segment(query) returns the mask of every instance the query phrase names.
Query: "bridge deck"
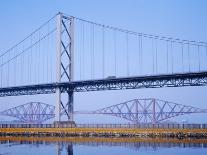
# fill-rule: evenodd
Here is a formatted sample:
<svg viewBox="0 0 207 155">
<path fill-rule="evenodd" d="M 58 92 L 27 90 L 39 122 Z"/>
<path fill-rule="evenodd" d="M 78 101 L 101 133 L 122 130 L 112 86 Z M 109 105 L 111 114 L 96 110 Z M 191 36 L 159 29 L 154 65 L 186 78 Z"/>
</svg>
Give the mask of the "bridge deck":
<svg viewBox="0 0 207 155">
<path fill-rule="evenodd" d="M 60 88 L 62 93 L 63 92 L 67 92 L 71 91 L 78 92 L 95 91 L 112 90 L 131 89 L 150 88 L 172 87 L 195 86 L 206 86 L 207 84 L 207 72 L 197 72 L 193 73 L 172 74 L 160 75 L 149 75 L 145 76 L 129 77 L 117 78 L 93 80 L 81 81 L 66 82 L 56 83 L 42 84 L 22 86 L 0 88 L 0 97 L 9 96 L 29 95 L 42 94 L 51 94 L 56 92 L 56 88 Z"/>
</svg>

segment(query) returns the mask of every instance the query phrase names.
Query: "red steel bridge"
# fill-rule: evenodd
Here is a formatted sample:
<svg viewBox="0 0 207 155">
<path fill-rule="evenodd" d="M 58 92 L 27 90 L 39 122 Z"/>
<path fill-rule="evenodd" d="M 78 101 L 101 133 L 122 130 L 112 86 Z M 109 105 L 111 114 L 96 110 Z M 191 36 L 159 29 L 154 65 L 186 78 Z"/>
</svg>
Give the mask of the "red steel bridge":
<svg viewBox="0 0 207 155">
<path fill-rule="evenodd" d="M 116 27 L 101 24 L 61 13 L 58 13 L 21 41 L 7 50 L 0 53 L 0 97 L 28 95 L 47 94 L 55 94 L 56 98 L 55 104 L 55 108 L 46 104 L 40 103 L 31 103 L 2 112 L 4 114 L 17 117 L 23 121 L 43 121 L 55 116 L 55 121 L 61 121 L 61 117 L 64 113 L 69 120 L 73 120 L 73 115 L 74 111 L 73 106 L 73 93 L 78 92 L 132 89 L 195 86 L 207 86 L 207 42 L 194 41 L 148 34 L 127 30 Z M 153 99 L 145 99 L 143 100 L 135 100 L 98 110 L 91 113 L 108 114 L 115 116 L 121 117 L 134 122 L 159 122 L 166 119 L 187 113 L 204 112 L 203 110 L 195 108 Z M 36 115 L 32 115 L 30 110 L 34 110 Z M 169 110 L 165 111 L 168 106 Z"/>
<path fill-rule="evenodd" d="M 147 99 L 137 99 L 131 100 L 118 104 L 107 107 L 93 111 L 75 111 L 74 114 L 97 114 L 108 115 L 117 117 L 122 118 L 136 124 L 143 123 L 151 123 L 156 124 L 169 119 L 175 117 L 182 115 L 197 113 L 207 113 L 207 109 L 202 109 L 190 106 L 184 105 L 152 98 Z M 21 122 L 30 123 L 41 123 L 55 117 L 55 106 L 39 102 L 31 102 L 0 112 L 1 115 L 14 117 L 18 118 Z M 66 114 L 65 112 L 60 115 Z"/>
</svg>

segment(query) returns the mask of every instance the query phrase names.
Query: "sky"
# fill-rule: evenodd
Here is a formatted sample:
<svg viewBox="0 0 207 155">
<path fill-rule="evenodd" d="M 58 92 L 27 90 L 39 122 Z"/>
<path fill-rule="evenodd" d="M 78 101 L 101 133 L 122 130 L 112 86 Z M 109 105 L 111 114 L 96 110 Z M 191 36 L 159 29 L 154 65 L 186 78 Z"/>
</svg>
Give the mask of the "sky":
<svg viewBox="0 0 207 155">
<path fill-rule="evenodd" d="M 155 0 L 123 0 L 119 1 L 113 0 L 106 0 L 102 1 L 92 0 L 85 1 L 77 0 L 37 0 L 33 1 L 21 0 L 2 0 L 0 4 L 0 34 L 1 38 L 0 45 L 0 51 L 1 53 L 22 39 L 58 12 L 62 12 L 74 16 L 104 24 L 144 33 L 190 40 L 202 41 L 207 42 L 207 26 L 206 15 L 207 1 L 203 0 Z M 115 91 L 113 91 L 78 93 L 75 94 L 75 110 L 93 110 L 107 106 L 120 103 L 129 100 L 137 98 L 155 98 L 178 103 L 207 109 L 206 101 L 207 97 L 205 93 L 207 89 L 206 87 L 185 87 L 181 88 L 171 88 L 149 89 Z M 1 107 L 0 109 L 4 110 L 11 107 L 22 104 L 28 101 L 34 100 L 33 95 L 28 97 L 12 97 L 0 98 Z M 96 122 L 98 120 L 105 122 L 111 121 L 111 117 L 93 116 L 77 116 L 77 122 L 84 123 Z M 190 122 L 206 122 L 207 114 L 196 114 L 191 116 L 179 117 L 176 121 L 186 120 Z M 54 105 L 54 96 L 40 95 L 35 100 L 41 101 Z M 121 122 L 123 120 L 118 119 L 117 122 Z M 5 120 L 6 118 L 1 118 Z"/>
</svg>

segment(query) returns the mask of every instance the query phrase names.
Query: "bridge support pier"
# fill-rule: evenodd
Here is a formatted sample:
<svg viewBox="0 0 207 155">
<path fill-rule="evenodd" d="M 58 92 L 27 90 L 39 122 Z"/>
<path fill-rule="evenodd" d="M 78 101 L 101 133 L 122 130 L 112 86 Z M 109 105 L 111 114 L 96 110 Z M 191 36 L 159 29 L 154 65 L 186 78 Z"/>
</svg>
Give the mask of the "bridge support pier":
<svg viewBox="0 0 207 155">
<path fill-rule="evenodd" d="M 58 13 L 57 16 L 57 25 L 56 46 L 56 81 L 57 83 L 64 82 L 68 82 L 73 81 L 74 75 L 74 17 L 67 17 L 62 14 L 63 13 Z M 73 94 L 74 94 L 72 89 L 67 91 L 67 97 L 65 97 L 65 96 L 59 87 L 57 85 L 56 92 L 56 102 L 55 121 L 57 122 L 61 121 L 61 116 L 66 114 L 67 115 L 67 119 L 72 122 L 73 120 L 73 105 L 74 99 Z M 67 100 L 66 102 L 62 100 Z"/>
<path fill-rule="evenodd" d="M 68 92 L 68 106 L 69 118 L 68 116 L 69 121 L 73 121 L 75 119 L 73 119 L 74 105 L 73 107 L 74 93 L 72 92 Z"/>
</svg>

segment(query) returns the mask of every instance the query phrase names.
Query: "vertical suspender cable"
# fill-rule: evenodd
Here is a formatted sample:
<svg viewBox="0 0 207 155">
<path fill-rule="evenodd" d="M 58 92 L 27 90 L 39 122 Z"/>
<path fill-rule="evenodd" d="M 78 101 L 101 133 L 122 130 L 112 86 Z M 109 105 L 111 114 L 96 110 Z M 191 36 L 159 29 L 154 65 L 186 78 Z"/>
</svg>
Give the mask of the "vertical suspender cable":
<svg viewBox="0 0 207 155">
<path fill-rule="evenodd" d="M 81 67 L 83 71 L 82 77 L 83 75 L 83 79 L 84 81 L 84 76 L 85 62 L 85 58 L 84 60 L 85 56 L 85 36 L 84 32 L 85 34 L 84 30 L 85 32 L 84 23 L 82 23 L 82 36 L 83 34 L 82 39 L 82 48 L 83 56 L 81 62 L 82 67 L 81 65 Z"/>
<path fill-rule="evenodd" d="M 141 74 L 141 34 L 139 34 L 139 68 L 138 66 L 139 70 L 139 74 Z"/>
<path fill-rule="evenodd" d="M 188 63 L 189 67 L 189 73 L 191 71 L 190 58 L 190 49 L 189 45 L 190 47 L 189 42 L 188 40 L 188 61 L 189 65 Z"/>
<path fill-rule="evenodd" d="M 140 43 L 141 43 L 140 46 L 140 51 L 141 53 L 140 52 L 141 60 L 141 68 L 140 72 L 142 73 L 143 61 L 143 53 L 142 40 L 142 34 L 141 36 L 140 40 L 141 38 Z"/>
<path fill-rule="evenodd" d="M 92 59 L 93 55 L 93 33 L 92 35 L 93 31 L 93 27 L 92 29 L 93 23 L 91 26 L 91 33 L 89 34 L 91 34 L 90 38 L 91 36 L 90 40 L 91 46 L 90 44 L 91 48 L 90 46 L 91 50 L 90 48 L 91 53 L 90 51 L 91 61 L 91 65 L 90 63 L 91 67 L 91 81 L 92 79 L 93 73 L 92 69 L 93 71 L 93 57 Z"/>
<path fill-rule="evenodd" d="M 35 78 L 33 77 L 35 77 L 34 73 L 35 69 L 35 65 L 34 54 L 35 50 L 32 50 L 31 53 L 31 61 L 32 71 L 31 76 L 32 74 L 32 83 L 36 84 L 35 83 Z M 32 36 L 31 35 L 31 37 L 32 37 Z"/>
<path fill-rule="evenodd" d="M 197 48 L 198 52 L 198 68 L 200 72 L 200 49 L 199 45 L 197 46 L 198 50 Z"/>
<path fill-rule="evenodd" d="M 207 42 L 205 47 L 206 49 L 206 61 L 207 59 Z"/>
<path fill-rule="evenodd" d="M 3 62 L 3 55 L 1 58 L 1 87 L 4 87 L 2 86 L 3 80 L 3 67 L 5 66 L 2 66 Z"/>
<path fill-rule="evenodd" d="M 53 61 L 55 61 L 55 55 L 54 57 L 55 53 L 55 49 L 51 55 L 51 57 L 49 61 L 50 61 L 50 78 L 51 82 L 54 82 L 55 76 L 54 77 L 55 73 L 53 70 L 53 67 L 52 67 L 54 63 Z M 51 43 L 49 45 L 50 48 L 48 49 L 52 49 L 50 46 L 56 45 L 52 43 L 55 41 L 53 39 L 56 37 L 50 37 L 53 38 L 49 40 Z"/>
<path fill-rule="evenodd" d="M 38 55 L 38 59 L 37 57 L 38 61 L 38 83 L 40 83 L 40 52 L 41 48 L 40 41 L 40 30 L 39 32 L 39 42 Z"/>
<path fill-rule="evenodd" d="M 153 68 L 153 75 L 154 73 L 154 63 L 155 65 L 154 58 L 154 38 L 152 36 L 151 40 L 152 38 L 152 56 Z"/>
<path fill-rule="evenodd" d="M 183 47 L 183 41 L 181 44 L 182 56 L 182 71 L 184 74 L 184 63 L 183 56 L 184 58 Z"/>
<path fill-rule="evenodd" d="M 130 73 L 129 72 L 129 56 L 128 43 L 128 33 L 126 33 L 126 51 L 127 65 L 127 75 L 128 77 Z"/>
<path fill-rule="evenodd" d="M 35 54 L 35 60 L 36 58 L 35 64 L 36 62 L 35 67 L 35 83 L 38 83 L 38 65 L 39 61 L 38 63 L 39 59 L 38 56 L 39 44 L 36 45 Z M 37 33 L 37 35 L 38 35 L 38 34 Z"/>
<path fill-rule="evenodd" d="M 81 73 L 82 68 L 80 67 L 82 67 L 81 64 L 82 48 L 82 46 L 78 46 L 79 48 L 79 76 L 80 80 L 79 78 L 80 81 L 82 77 L 80 76 L 82 76 Z M 80 25 L 79 28 L 79 44 L 81 45 L 82 41 L 82 37 L 81 39 L 82 36 L 82 32 L 81 34 L 82 30 L 82 25 Z"/>
<path fill-rule="evenodd" d="M 171 46 L 170 44 L 171 52 L 171 62 L 172 60 L 171 65 L 172 73 L 174 73 L 174 69 L 173 67 L 174 63 L 173 65 L 174 61 L 174 58 L 173 49 L 172 45 L 173 47 L 172 43 L 172 39 L 171 41 Z"/>
<path fill-rule="evenodd" d="M 23 85 L 24 81 L 24 75 L 23 77 L 24 71 L 24 54 L 22 55 L 21 66 L 21 76 L 20 74 L 21 81 L 21 85 Z M 24 45 L 22 50 L 23 52 L 24 49 Z"/>
<path fill-rule="evenodd" d="M 102 57 L 103 55 L 102 60 L 102 68 L 103 66 L 102 71 L 102 78 L 104 78 L 105 74 L 105 28 L 103 25 L 102 30 Z"/>
<path fill-rule="evenodd" d="M 14 68 L 13 75 L 12 75 L 14 79 L 14 85 L 13 83 L 14 87 L 16 85 L 16 81 L 17 75 L 16 74 L 17 62 L 16 64 L 17 58 L 15 58 L 13 64 L 14 64 Z M 16 46 L 15 50 L 16 48 L 16 53 L 19 53 L 17 52 L 18 50 Z"/>
<path fill-rule="evenodd" d="M 43 44 L 42 42 L 42 49 L 41 53 L 42 61 L 41 59 L 42 67 L 42 79 L 41 84 L 42 82 L 45 83 L 44 79 L 45 81 L 45 40 L 42 40 Z"/>
<path fill-rule="evenodd" d="M 1 69 L 0 67 L 1 71 L 1 88 L 2 86 L 2 79 L 3 75 L 2 77 L 3 69 L 3 65 L 2 67 L 3 61 L 3 55 L 1 58 Z"/>
<path fill-rule="evenodd" d="M 27 81 L 28 79 L 27 83 L 29 84 L 30 78 L 29 74 L 30 76 L 29 71 L 30 73 L 29 67 L 30 69 L 29 64 L 30 66 L 29 61 L 30 61 L 29 56 L 29 54 L 30 53 L 26 52 L 27 56 L 26 54 L 26 64 L 25 64 L 27 67 Z M 26 44 L 26 46 L 27 46 L 27 45 Z M 39 60 L 39 59 L 38 58 L 38 60 Z"/>
<path fill-rule="evenodd" d="M 33 65 L 33 62 L 32 64 L 33 60 L 33 51 L 31 47 L 31 58 L 30 56 L 31 61 L 29 62 L 30 64 L 30 72 L 31 76 L 30 74 L 31 79 L 31 83 L 33 79 L 32 80 L 33 75 L 32 77 L 33 73 L 33 67 L 32 69 Z M 33 43 L 33 39 L 31 34 L 31 46 Z"/>
<path fill-rule="evenodd" d="M 49 82 L 49 77 L 48 79 L 49 71 L 49 66 L 48 61 L 49 63 L 48 57 L 50 56 L 49 53 L 49 37 L 50 39 L 49 35 L 47 38 L 47 42 L 46 53 L 46 62 L 47 68 L 46 66 L 47 70 L 46 68 L 47 72 L 46 70 L 47 74 L 46 81 Z M 50 23 L 48 23 L 47 30 L 48 35 L 50 31 Z"/>
<path fill-rule="evenodd" d="M 29 79 L 28 84 L 31 84 L 31 59 L 30 52 L 32 52 L 32 48 L 31 47 L 30 51 L 27 52 L 28 56 L 27 54 L 28 58 L 27 64 L 28 62 L 27 66 L 28 64 L 28 73 Z M 31 44 L 32 46 L 32 40 L 30 37 L 30 45 L 29 43 L 28 48 Z"/>
<path fill-rule="evenodd" d="M 157 52 L 158 48 L 157 50 L 158 46 L 157 39 L 156 37 L 155 42 L 156 40 L 155 44 L 156 50 L 155 48 L 156 56 L 155 54 L 156 62 L 155 60 L 156 64 L 156 74 L 158 74 L 158 68 L 157 64 L 158 66 L 157 58 L 157 54 L 158 50 Z"/>
<path fill-rule="evenodd" d="M 114 30 L 114 63 L 115 67 L 114 65 L 115 72 L 115 76 L 117 76 L 117 53 L 116 49 L 117 51 L 116 46 L 116 30 Z"/>
<path fill-rule="evenodd" d="M 93 41 L 92 48 L 92 64 L 93 76 L 93 80 L 95 77 L 95 59 L 94 55 L 95 57 L 94 48 L 94 25 L 93 23 L 92 30 L 92 43 Z"/>
<path fill-rule="evenodd" d="M 166 41 L 167 45 L 166 44 L 167 48 L 167 75 L 169 71 L 168 70 L 169 62 L 168 58 L 169 60 L 169 55 L 168 44 L 168 40 Z"/>
<path fill-rule="evenodd" d="M 139 34 L 139 68 L 140 66 L 139 70 L 140 74 L 139 72 L 140 76 L 142 73 L 142 34 Z"/>
<path fill-rule="evenodd" d="M 10 66 L 10 62 L 8 62 L 8 66 L 7 75 L 7 86 L 9 86 L 9 82 L 10 78 L 9 79 Z M 8 61 L 10 58 L 10 52 L 8 53 L 9 57 L 8 55 Z"/>
<path fill-rule="evenodd" d="M 91 27 L 91 79 L 94 79 L 94 24 L 92 24 Z"/>
</svg>

